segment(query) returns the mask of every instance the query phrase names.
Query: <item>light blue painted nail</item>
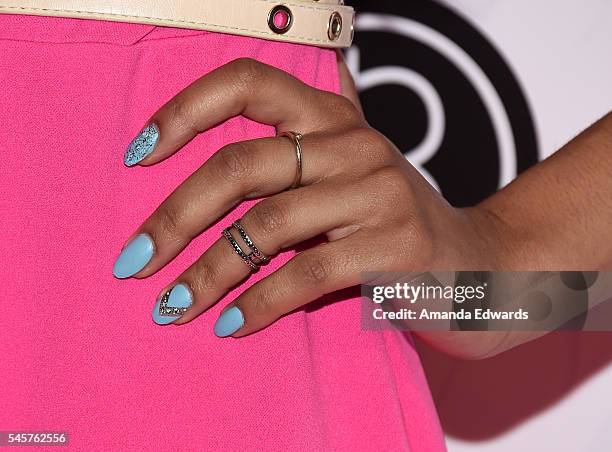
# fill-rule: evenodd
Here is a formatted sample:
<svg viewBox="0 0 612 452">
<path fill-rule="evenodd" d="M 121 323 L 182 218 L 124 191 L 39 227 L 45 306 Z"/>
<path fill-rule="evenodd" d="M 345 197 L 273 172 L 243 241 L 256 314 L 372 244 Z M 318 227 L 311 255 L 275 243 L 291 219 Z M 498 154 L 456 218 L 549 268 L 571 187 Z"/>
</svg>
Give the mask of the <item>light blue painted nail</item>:
<svg viewBox="0 0 612 452">
<path fill-rule="evenodd" d="M 152 153 L 156 146 L 159 139 L 159 130 L 155 124 L 150 124 L 142 130 L 130 144 L 127 149 L 124 156 L 124 164 L 129 167 L 133 166 L 140 162 L 147 156 Z"/>
<path fill-rule="evenodd" d="M 214 328 L 214 333 L 219 337 L 227 337 L 239 330 L 244 324 L 244 317 L 239 307 L 233 306 L 222 313 L 216 322 Z"/>
<path fill-rule="evenodd" d="M 154 251 L 154 245 L 151 237 L 147 234 L 140 234 L 129 242 L 127 246 L 123 249 L 115 262 L 113 270 L 114 276 L 121 279 L 130 277 L 142 270 L 152 258 Z"/>
<path fill-rule="evenodd" d="M 191 292 L 186 285 L 181 283 L 174 286 L 158 298 L 157 302 L 152 313 L 152 317 L 154 322 L 161 325 L 166 325 L 181 317 L 191 305 L 193 300 Z"/>
</svg>

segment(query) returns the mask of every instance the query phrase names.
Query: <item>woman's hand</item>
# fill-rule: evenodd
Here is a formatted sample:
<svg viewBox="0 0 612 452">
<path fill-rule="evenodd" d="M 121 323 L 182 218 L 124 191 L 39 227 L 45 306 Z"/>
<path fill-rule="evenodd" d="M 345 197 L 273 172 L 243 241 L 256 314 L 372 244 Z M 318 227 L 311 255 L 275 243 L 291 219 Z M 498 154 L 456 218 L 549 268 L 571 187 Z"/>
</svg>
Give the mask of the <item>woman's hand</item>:
<svg viewBox="0 0 612 452">
<path fill-rule="evenodd" d="M 329 242 L 304 250 L 279 269 L 248 289 L 225 309 L 214 328 L 217 335 L 240 337 L 266 327 L 283 315 L 330 292 L 361 283 L 361 272 L 374 271 L 405 272 L 438 269 L 489 269 L 499 267 L 498 253 L 491 253 L 488 241 L 495 237 L 498 251 L 502 234 L 493 217 L 478 209 L 457 209 L 450 206 L 387 139 L 368 126 L 358 108 L 345 97 L 312 88 L 281 71 L 248 58 L 234 61 L 197 80 L 162 107 L 150 120 L 146 135 L 138 137 L 126 155 L 126 164 L 152 165 L 172 155 L 197 134 L 239 114 L 276 127 L 279 132 L 294 131 L 302 134 L 303 171 L 299 188 L 288 190 L 296 174 L 296 153 L 294 143 L 286 137 L 265 138 L 231 144 L 221 149 L 183 183 L 153 213 L 133 235 L 139 238 L 128 243 L 115 264 L 115 276 L 145 278 L 163 267 L 199 234 L 242 200 L 268 196 L 244 215 L 241 224 L 259 250 L 268 256 L 324 233 Z M 241 259 L 224 236 L 219 238 L 200 258 L 161 293 L 163 308 L 175 307 L 179 310 L 153 313 L 157 322 L 181 324 L 191 321 L 218 301 L 227 291 L 249 275 L 251 268 Z M 246 244 L 235 234 L 241 249 L 248 251 Z"/>
</svg>

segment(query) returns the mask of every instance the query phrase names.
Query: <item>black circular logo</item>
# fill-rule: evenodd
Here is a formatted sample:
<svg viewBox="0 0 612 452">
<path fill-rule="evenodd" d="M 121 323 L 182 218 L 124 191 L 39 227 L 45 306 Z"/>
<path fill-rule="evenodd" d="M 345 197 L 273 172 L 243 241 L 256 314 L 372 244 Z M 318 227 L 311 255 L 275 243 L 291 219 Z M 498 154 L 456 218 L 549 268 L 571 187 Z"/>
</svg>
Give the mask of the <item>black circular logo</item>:
<svg viewBox="0 0 612 452">
<path fill-rule="evenodd" d="M 508 65 L 489 41 L 464 19 L 446 7 L 431 1 L 400 2 L 374 0 L 358 2 L 354 46 L 346 52 L 347 62 L 354 76 L 367 117 L 371 125 L 388 136 L 430 182 L 455 206 L 473 205 L 498 190 L 538 160 L 537 142 L 531 113 L 521 88 Z"/>
</svg>

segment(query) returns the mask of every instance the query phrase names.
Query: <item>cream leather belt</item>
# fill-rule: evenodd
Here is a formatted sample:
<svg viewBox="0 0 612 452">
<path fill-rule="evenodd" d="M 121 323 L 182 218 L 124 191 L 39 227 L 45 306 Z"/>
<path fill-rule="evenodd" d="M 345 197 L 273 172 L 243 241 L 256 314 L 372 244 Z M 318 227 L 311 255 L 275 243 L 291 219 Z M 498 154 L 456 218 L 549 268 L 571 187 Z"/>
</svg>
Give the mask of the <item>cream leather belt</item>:
<svg viewBox="0 0 612 452">
<path fill-rule="evenodd" d="M 341 48 L 350 46 L 352 40 L 354 12 L 352 8 L 344 5 L 342 0 L 291 0 L 286 2 L 269 0 L 0 0 L 0 13 L 51 16 L 139 23 L 163 26 L 204 30 L 327 47 Z"/>
</svg>

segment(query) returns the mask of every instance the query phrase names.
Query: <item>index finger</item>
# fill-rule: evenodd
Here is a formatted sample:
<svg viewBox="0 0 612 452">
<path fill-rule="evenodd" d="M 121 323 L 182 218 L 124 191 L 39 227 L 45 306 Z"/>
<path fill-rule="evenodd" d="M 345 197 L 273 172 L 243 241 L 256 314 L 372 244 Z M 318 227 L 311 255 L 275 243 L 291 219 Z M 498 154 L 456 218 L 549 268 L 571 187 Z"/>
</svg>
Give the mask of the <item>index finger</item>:
<svg viewBox="0 0 612 452">
<path fill-rule="evenodd" d="M 275 126 L 280 130 L 296 130 L 302 134 L 331 128 L 341 120 L 348 120 L 349 127 L 361 119 L 356 109 L 345 97 L 313 88 L 281 70 L 249 58 L 242 58 L 233 61 L 205 75 L 184 89 L 162 107 L 152 116 L 147 125 L 128 147 L 124 159 L 126 165 L 151 165 L 173 154 L 196 135 L 230 118 L 241 114 L 255 121 Z"/>
</svg>

